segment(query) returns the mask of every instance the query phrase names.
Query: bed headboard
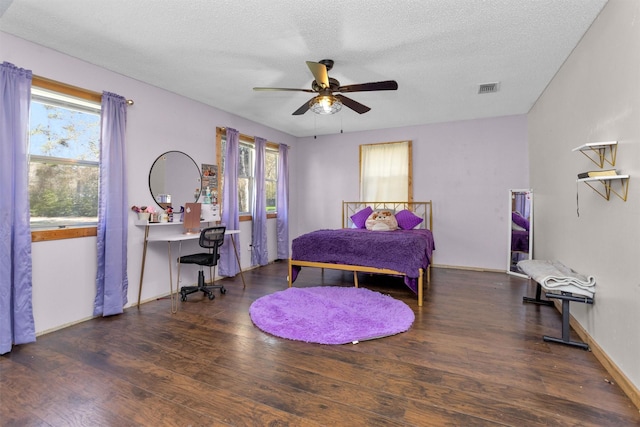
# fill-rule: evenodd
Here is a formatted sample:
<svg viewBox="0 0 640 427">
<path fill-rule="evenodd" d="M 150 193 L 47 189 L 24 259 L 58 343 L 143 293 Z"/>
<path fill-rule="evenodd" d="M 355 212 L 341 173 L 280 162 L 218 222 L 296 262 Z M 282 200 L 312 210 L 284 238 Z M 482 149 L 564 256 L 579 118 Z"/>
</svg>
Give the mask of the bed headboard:
<svg viewBox="0 0 640 427">
<path fill-rule="evenodd" d="M 351 228 L 353 224 L 350 217 L 359 211 L 369 206 L 374 210 L 387 209 L 397 212 L 405 209 L 409 210 L 418 216 L 424 219 L 419 228 L 426 228 L 433 231 L 432 205 L 432 201 L 420 202 L 349 202 L 343 201 L 342 218 L 342 228 Z"/>
</svg>

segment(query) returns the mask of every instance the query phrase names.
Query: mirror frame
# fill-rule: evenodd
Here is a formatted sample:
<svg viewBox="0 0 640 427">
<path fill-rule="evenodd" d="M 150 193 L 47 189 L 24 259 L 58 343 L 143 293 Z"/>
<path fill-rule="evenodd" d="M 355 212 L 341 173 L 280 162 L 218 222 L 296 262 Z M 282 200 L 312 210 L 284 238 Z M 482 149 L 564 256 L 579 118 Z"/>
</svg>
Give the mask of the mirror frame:
<svg viewBox="0 0 640 427">
<path fill-rule="evenodd" d="M 178 197 L 185 199 L 179 202 L 181 204 L 189 202 L 188 197 L 189 194 L 193 194 L 194 198 L 193 202 L 197 202 L 202 192 L 202 172 L 192 157 L 181 151 L 175 150 L 170 150 L 159 155 L 152 164 L 149 170 L 148 181 L 148 185 L 150 193 L 157 206 L 164 210 L 170 204 L 174 209 L 179 208 L 180 205 L 175 206 Z M 195 189 L 196 191 L 189 189 L 186 190 L 186 198 L 184 193 L 177 195 L 172 195 L 172 203 L 163 203 L 158 201 L 157 197 L 152 188 L 152 175 L 154 168 L 158 162 L 166 156 L 173 153 L 182 155 L 187 159 L 191 161 L 196 170 L 200 187 Z"/>
<path fill-rule="evenodd" d="M 518 260 L 533 259 L 534 227 L 534 193 L 532 189 L 509 189 L 508 216 L 508 226 L 507 249 L 508 247 L 507 256 L 507 267 L 506 272 L 509 274 L 525 278 L 529 278 L 526 274 L 511 270 L 513 257 L 512 244 L 512 218 L 514 194 L 521 193 L 529 194 L 529 227 L 528 256 Z"/>
</svg>

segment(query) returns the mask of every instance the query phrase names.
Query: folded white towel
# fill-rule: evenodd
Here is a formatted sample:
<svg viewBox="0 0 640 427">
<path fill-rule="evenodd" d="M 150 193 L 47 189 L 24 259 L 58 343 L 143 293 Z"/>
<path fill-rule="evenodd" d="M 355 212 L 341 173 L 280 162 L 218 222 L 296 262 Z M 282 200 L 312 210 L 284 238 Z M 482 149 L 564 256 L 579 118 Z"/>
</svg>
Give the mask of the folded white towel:
<svg viewBox="0 0 640 427">
<path fill-rule="evenodd" d="M 568 292 L 592 298 L 595 292 L 595 286 L 596 284 L 594 276 L 587 276 L 576 272 L 568 267 L 557 261 L 533 260 L 525 260 L 518 262 L 518 268 L 537 282 L 544 288 L 551 291 Z"/>
</svg>

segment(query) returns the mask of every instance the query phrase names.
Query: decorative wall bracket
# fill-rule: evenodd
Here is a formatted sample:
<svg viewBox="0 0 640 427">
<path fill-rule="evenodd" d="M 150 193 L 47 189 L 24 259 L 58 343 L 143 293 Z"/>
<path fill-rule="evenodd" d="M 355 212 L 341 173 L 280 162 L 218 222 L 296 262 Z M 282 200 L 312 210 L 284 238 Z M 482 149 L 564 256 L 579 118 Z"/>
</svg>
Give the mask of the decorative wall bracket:
<svg viewBox="0 0 640 427">
<path fill-rule="evenodd" d="M 623 201 L 627 200 L 629 180 L 630 176 L 628 175 L 615 175 L 617 176 L 597 177 L 593 177 L 581 179 L 578 179 L 577 182 L 584 182 L 601 196 L 607 200 L 610 200 L 610 194 L 613 193 Z M 620 192 L 613 189 L 612 184 L 615 180 L 620 182 Z M 603 189 L 596 188 L 595 182 L 599 182 L 603 185 Z"/>
<path fill-rule="evenodd" d="M 618 141 L 609 141 L 605 142 L 588 143 L 574 149 L 571 151 L 579 151 L 588 158 L 600 168 L 604 167 L 605 162 L 615 167 Z"/>
</svg>

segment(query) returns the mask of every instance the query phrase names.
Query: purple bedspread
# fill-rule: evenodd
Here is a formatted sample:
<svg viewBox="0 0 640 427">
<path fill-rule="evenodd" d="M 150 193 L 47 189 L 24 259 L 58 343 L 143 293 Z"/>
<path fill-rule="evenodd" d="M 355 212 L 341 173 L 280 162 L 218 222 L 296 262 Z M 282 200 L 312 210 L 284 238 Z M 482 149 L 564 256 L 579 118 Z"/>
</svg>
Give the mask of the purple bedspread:
<svg viewBox="0 0 640 427">
<path fill-rule="evenodd" d="M 511 250 L 516 251 L 529 252 L 529 231 L 523 230 L 512 230 L 512 235 Z"/>
<path fill-rule="evenodd" d="M 431 262 L 432 252 L 435 248 L 432 234 L 430 230 L 419 229 L 415 230 L 371 231 L 363 229 L 344 229 L 328 230 L 317 230 L 300 236 L 292 240 L 292 259 L 297 260 L 351 265 L 390 269 L 405 274 L 405 284 L 416 294 L 420 267 L 425 270 Z M 292 273 L 292 282 L 294 282 L 301 267 L 294 266 Z"/>
</svg>

